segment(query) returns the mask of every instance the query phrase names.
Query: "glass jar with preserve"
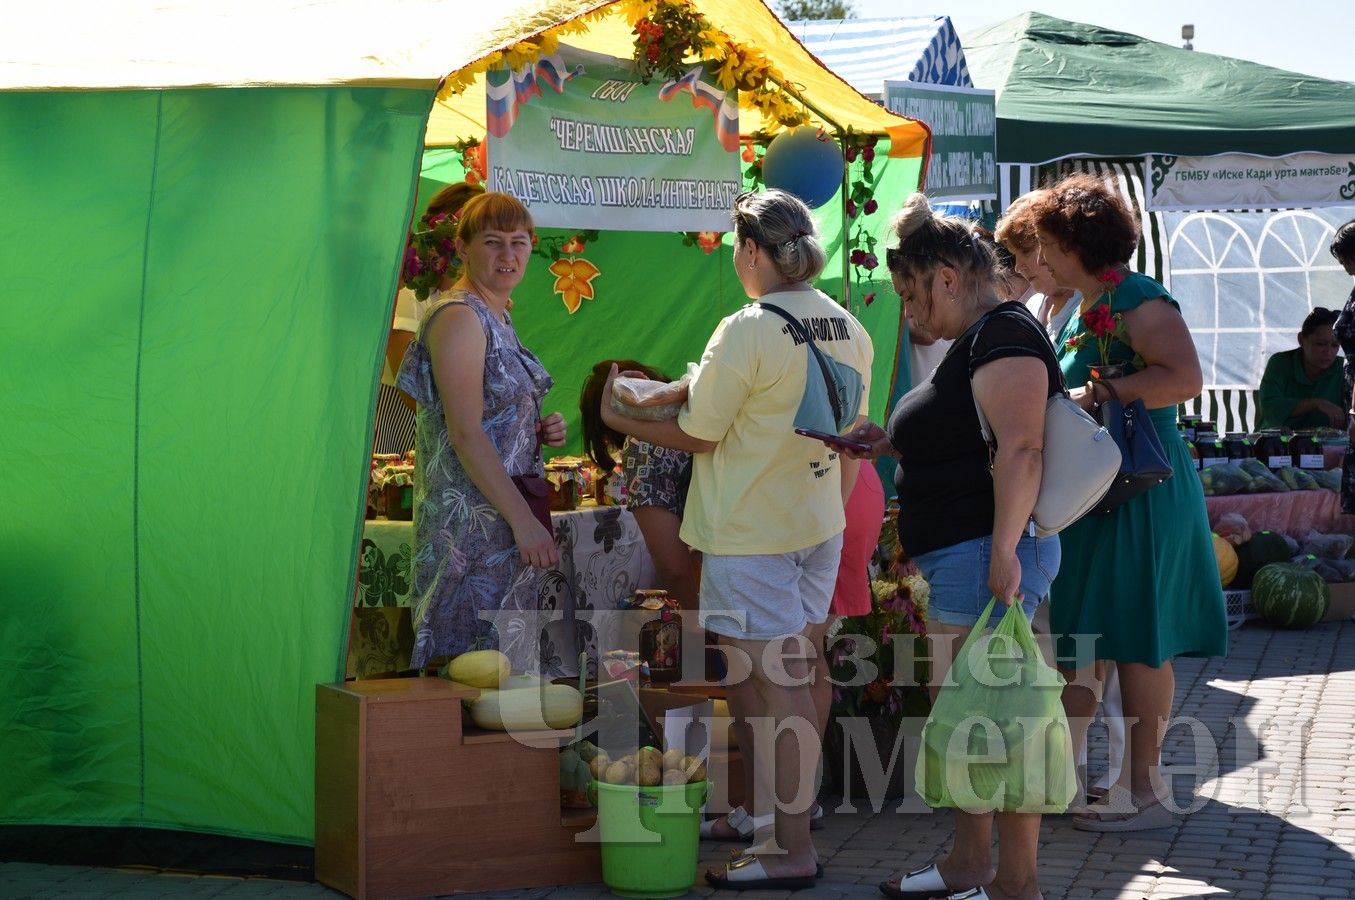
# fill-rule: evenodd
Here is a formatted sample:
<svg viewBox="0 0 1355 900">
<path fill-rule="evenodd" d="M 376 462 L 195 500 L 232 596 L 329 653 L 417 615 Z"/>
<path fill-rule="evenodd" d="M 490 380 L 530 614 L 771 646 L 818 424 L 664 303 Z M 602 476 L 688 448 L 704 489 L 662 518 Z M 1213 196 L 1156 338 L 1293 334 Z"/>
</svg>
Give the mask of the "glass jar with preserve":
<svg viewBox="0 0 1355 900">
<path fill-rule="evenodd" d="M 1227 461 L 1238 464 L 1246 460 L 1254 458 L 1254 450 L 1251 442 L 1246 434 L 1228 434 L 1223 439 L 1224 448 Z"/>
<path fill-rule="evenodd" d="M 1178 423 L 1178 427 L 1181 432 L 1184 439 L 1189 442 L 1194 441 L 1200 429 L 1199 427 L 1202 421 L 1201 416 L 1192 414 L 1179 416 Z"/>
<path fill-rule="evenodd" d="M 657 613 L 656 617 L 642 625 L 639 632 L 639 656 L 648 667 L 651 681 L 660 682 L 677 680 L 681 675 L 681 653 L 682 621 L 676 600 L 664 590 L 642 589 L 636 591 L 630 602 L 630 608 Z"/>
<path fill-rule="evenodd" d="M 1200 458 L 1200 468 L 1207 468 L 1212 465 L 1224 464 L 1229 461 L 1224 443 L 1218 434 L 1212 431 L 1199 431 L 1197 435 L 1195 445 Z"/>
<path fill-rule="evenodd" d="M 1257 436 L 1253 447 L 1255 458 L 1273 471 L 1293 466 L 1294 460 L 1290 446 L 1290 438 L 1278 429 L 1264 429 Z"/>
<path fill-rule="evenodd" d="M 1301 469 L 1316 470 L 1321 470 L 1325 468 L 1325 463 L 1322 443 L 1312 431 L 1300 431 L 1295 433 L 1290 442 L 1291 452 L 1296 465 Z"/>
<path fill-rule="evenodd" d="M 1194 439 L 1184 439 L 1184 443 L 1187 450 L 1192 459 L 1194 468 L 1198 471 L 1202 469 L 1201 455 Z"/>
</svg>

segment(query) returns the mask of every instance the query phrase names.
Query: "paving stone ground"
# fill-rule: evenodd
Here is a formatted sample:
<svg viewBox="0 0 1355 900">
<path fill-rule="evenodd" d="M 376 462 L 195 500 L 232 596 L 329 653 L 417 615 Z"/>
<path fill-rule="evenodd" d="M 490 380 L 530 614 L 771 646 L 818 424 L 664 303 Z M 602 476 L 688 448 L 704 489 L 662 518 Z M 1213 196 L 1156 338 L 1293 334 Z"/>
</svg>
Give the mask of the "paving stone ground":
<svg viewBox="0 0 1355 900">
<path fill-rule="evenodd" d="M 1168 829 L 1119 835 L 1081 832 L 1062 817 L 1046 819 L 1041 833 L 1040 878 L 1047 900 L 1167 900 L 1171 898 L 1235 898 L 1239 900 L 1305 900 L 1355 897 L 1355 625 L 1343 621 L 1300 632 L 1278 632 L 1252 623 L 1235 632 L 1226 659 L 1177 660 L 1177 715 L 1186 719 L 1169 733 L 1163 759 L 1177 776 L 1176 799 L 1195 810 Z M 896 811 L 897 801 L 876 812 L 859 802 L 854 812 L 832 810 L 825 828 L 813 834 L 827 872 L 814 889 L 797 892 L 743 891 L 743 900 L 834 900 L 877 897 L 876 884 L 901 870 L 924 866 L 948 846 L 952 822 L 947 814 Z M 139 898 L 315 898 L 343 896 L 319 884 L 142 869 L 107 869 L 0 862 L 0 900 Z M 611 896 L 603 884 L 467 895 L 504 900 L 589 900 Z M 702 844 L 702 866 L 724 860 L 731 844 Z M 696 884 L 688 896 L 739 897 Z"/>
</svg>

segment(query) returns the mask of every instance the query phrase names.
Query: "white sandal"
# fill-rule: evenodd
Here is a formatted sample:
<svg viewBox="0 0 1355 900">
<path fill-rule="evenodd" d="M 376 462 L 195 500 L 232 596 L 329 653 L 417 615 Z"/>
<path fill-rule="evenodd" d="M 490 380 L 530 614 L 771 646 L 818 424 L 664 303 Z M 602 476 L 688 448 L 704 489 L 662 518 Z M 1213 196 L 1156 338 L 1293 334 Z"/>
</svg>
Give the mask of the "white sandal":
<svg viewBox="0 0 1355 900">
<path fill-rule="evenodd" d="M 759 830 L 767 834 L 774 827 L 775 817 L 774 812 L 759 816 L 751 816 L 743 806 L 737 806 L 724 816 L 705 820 L 700 823 L 700 838 L 704 840 L 727 841 L 757 841 Z M 820 830 L 823 826 L 824 810 L 821 806 L 817 806 L 810 819 L 810 830 Z M 725 820 L 734 831 L 736 836 L 728 837 L 721 837 L 714 834 L 714 829 L 721 819 Z"/>
<path fill-rule="evenodd" d="M 752 840 L 756 828 L 751 817 L 743 806 L 737 806 L 724 816 L 719 816 L 701 822 L 699 834 L 702 840 L 731 841 L 747 841 Z M 725 837 L 714 834 L 714 829 L 723 820 L 734 831 L 735 836 Z"/>
<path fill-rule="evenodd" d="M 945 883 L 935 863 L 921 869 L 915 870 L 898 877 L 895 884 L 888 881 L 880 883 L 879 888 L 880 892 L 893 900 L 933 900 L 933 898 L 944 898 L 952 896 L 952 889 Z"/>
</svg>

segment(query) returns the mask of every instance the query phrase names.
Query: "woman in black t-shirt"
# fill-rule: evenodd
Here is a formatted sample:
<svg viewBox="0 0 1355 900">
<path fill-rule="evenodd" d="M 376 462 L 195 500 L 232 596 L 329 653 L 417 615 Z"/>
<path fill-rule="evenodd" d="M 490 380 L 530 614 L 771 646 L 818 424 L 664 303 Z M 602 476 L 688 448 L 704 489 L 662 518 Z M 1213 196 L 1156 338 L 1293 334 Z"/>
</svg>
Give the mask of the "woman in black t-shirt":
<svg viewBox="0 0 1355 900">
<path fill-rule="evenodd" d="M 1060 385 L 1055 355 L 1042 327 L 1019 302 L 1000 300 L 996 290 L 996 258 L 991 244 L 980 239 L 963 220 L 933 215 L 923 194 L 913 194 L 892 224 L 900 245 L 885 255 L 894 286 L 913 317 L 931 332 L 955 342 L 932 375 L 901 398 L 884 430 L 872 422 L 852 434 L 898 459 L 899 539 L 932 587 L 927 611 L 934 694 L 944 682 L 953 648 L 960 646 L 992 596 L 1021 605 L 1028 618 L 1047 594 L 1060 560 L 1058 537 L 1036 538 L 1029 523 L 1040 486 L 1046 400 Z M 991 859 L 993 813 L 957 811 L 956 841 L 948 858 L 880 885 L 882 893 L 897 900 L 941 897 L 983 886 L 990 898 L 1038 898 L 1035 854 L 1041 816 L 1032 813 L 996 812 L 1001 845 L 999 868 L 994 872 Z M 992 467 L 974 406 L 977 399 L 996 439 Z"/>
</svg>

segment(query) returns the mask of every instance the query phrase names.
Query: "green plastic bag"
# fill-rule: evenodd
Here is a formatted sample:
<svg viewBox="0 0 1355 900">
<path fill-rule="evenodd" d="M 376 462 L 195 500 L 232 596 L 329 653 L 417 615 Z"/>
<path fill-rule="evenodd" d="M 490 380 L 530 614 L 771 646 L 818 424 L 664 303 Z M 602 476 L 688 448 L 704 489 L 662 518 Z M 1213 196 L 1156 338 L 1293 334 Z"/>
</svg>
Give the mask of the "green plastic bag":
<svg viewBox="0 0 1355 900">
<path fill-rule="evenodd" d="M 916 782 L 924 800 L 929 806 L 958 808 L 972 812 L 1005 811 L 1056 813 L 1065 811 L 1077 791 L 1070 732 L 1060 698 L 1065 680 L 1044 661 L 1020 604 L 1010 606 L 990 636 L 984 633 L 997 599 L 991 601 L 958 652 L 952 668 L 923 729 L 923 745 L 917 761 Z"/>
</svg>

